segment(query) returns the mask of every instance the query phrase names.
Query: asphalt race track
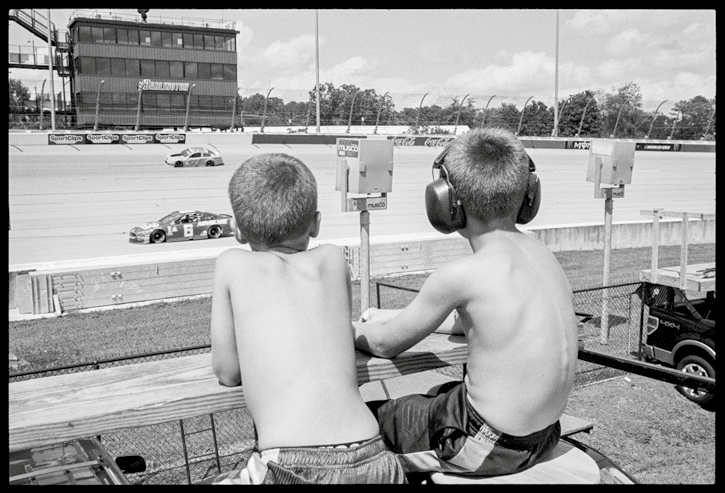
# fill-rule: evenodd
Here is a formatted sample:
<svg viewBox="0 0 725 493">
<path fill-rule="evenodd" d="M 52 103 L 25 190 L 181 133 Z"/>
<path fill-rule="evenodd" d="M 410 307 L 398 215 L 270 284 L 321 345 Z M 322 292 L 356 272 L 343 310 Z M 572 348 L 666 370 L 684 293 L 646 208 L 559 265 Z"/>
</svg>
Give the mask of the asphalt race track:
<svg viewBox="0 0 725 493">
<path fill-rule="evenodd" d="M 322 227 L 318 240 L 359 239 L 360 220 L 358 212 L 341 212 L 340 192 L 335 191 L 336 158 L 334 146 L 277 144 L 237 146 L 217 145 L 224 158 L 226 166 L 211 168 L 173 168 L 164 164 L 164 156 L 184 145 L 39 146 L 9 147 L 9 265 L 237 245 L 233 237 L 150 245 L 128 243 L 129 229 L 144 222 L 154 221 L 175 210 L 190 209 L 231 214 L 226 190 L 230 177 L 240 162 L 258 153 L 283 152 L 298 157 L 310 167 L 318 181 L 318 206 L 322 214 Z M 715 153 L 637 151 L 631 184 L 625 186 L 625 196 L 613 201 L 613 223 L 644 220 L 640 210 L 659 208 L 669 211 L 715 213 Z M 604 199 L 594 199 L 594 184 L 586 180 L 589 150 L 528 149 L 542 183 L 542 204 L 538 216 L 524 228 L 571 224 L 604 224 Z M 425 216 L 423 196 L 425 185 L 431 181 L 431 164 L 440 149 L 421 147 L 395 147 L 393 187 L 386 210 L 371 212 L 370 241 L 380 236 L 411 234 L 437 235 Z"/>
</svg>

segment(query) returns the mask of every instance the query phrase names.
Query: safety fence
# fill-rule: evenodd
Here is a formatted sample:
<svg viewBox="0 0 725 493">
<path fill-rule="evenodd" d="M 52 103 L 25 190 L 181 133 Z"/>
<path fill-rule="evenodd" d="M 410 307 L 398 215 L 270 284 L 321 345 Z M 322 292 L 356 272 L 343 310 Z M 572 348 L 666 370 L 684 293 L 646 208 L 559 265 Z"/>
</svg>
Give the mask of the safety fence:
<svg viewBox="0 0 725 493">
<path fill-rule="evenodd" d="M 113 456 L 128 455 L 142 455 L 148 465 L 145 472 L 128 474 L 129 481 L 136 484 L 195 484 L 207 482 L 221 472 L 239 467 L 246 462 L 254 446 L 255 432 L 251 417 L 246 409 L 237 409 L 107 434 L 97 437 Z M 636 294 L 642 282 L 575 290 L 575 309 L 580 319 L 579 328 L 580 347 L 615 356 L 640 360 L 641 321 L 646 315 L 646 308 Z M 95 361 L 37 371 L 9 374 L 9 382 L 74 372 L 84 371 L 210 352 L 210 345 L 197 346 Z M 377 282 L 375 288 L 376 306 L 384 308 L 402 308 L 408 304 L 422 284 L 424 277 L 399 278 L 399 283 Z M 623 371 L 579 360 L 576 385 L 581 385 L 617 375 Z M 439 369 L 446 374 L 460 375 L 460 368 Z M 603 321 L 607 330 L 602 330 Z"/>
</svg>

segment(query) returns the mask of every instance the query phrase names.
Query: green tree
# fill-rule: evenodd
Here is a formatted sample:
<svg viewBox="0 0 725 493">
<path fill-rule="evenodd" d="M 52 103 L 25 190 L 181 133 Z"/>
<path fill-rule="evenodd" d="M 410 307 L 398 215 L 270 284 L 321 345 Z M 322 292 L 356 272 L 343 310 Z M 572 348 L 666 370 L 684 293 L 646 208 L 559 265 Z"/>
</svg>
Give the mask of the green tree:
<svg viewBox="0 0 725 493">
<path fill-rule="evenodd" d="M 25 103 L 30 99 L 30 90 L 18 79 L 9 78 L 9 109 L 14 112 L 23 111 Z"/>
<path fill-rule="evenodd" d="M 709 121 L 711 126 L 708 132 L 709 136 L 714 134 L 714 114 L 715 104 L 709 100 L 702 96 L 697 96 L 688 101 L 680 101 L 674 105 L 670 115 L 674 116 L 669 125 L 674 125 L 674 120 L 681 111 L 680 119 L 675 126 L 675 131 L 672 138 L 684 140 L 696 140 L 704 138 Z"/>
<path fill-rule="evenodd" d="M 553 114 L 544 102 L 532 100 L 530 104 L 526 106 L 522 123 L 520 135 L 533 136 L 550 136 L 553 126 Z"/>
<path fill-rule="evenodd" d="M 494 126 L 507 129 L 513 132 L 517 131 L 519 119 L 521 115 L 521 113 L 514 104 L 502 102 L 500 108 L 489 108 L 485 121 L 485 126 Z"/>
<path fill-rule="evenodd" d="M 614 93 L 605 94 L 599 101 L 603 101 L 602 108 L 602 120 L 600 130 L 600 136 L 607 138 L 611 137 L 618 138 L 630 138 L 634 137 L 634 131 L 637 127 L 638 121 L 645 117 L 641 110 L 642 102 L 642 98 L 639 86 L 632 81 L 623 85 L 617 89 L 613 87 Z"/>
<path fill-rule="evenodd" d="M 592 91 L 586 91 L 572 95 L 566 99 L 560 110 L 558 136 L 576 136 L 581 126 L 581 130 L 580 137 L 599 136 L 599 110 L 595 95 Z"/>
</svg>

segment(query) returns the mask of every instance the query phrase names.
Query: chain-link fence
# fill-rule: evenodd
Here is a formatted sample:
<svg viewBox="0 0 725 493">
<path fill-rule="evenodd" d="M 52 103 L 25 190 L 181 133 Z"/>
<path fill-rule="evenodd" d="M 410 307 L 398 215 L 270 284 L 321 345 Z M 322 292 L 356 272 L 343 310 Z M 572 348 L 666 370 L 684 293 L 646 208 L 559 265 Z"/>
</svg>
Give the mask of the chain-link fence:
<svg viewBox="0 0 725 493">
<path fill-rule="evenodd" d="M 251 417 L 245 408 L 228 411 L 106 434 L 98 437 L 113 456 L 128 455 L 141 455 L 147 462 L 146 472 L 128 474 L 129 481 L 138 484 L 189 484 L 209 482 L 217 474 L 239 467 L 246 462 L 254 446 L 255 432 Z M 617 285 L 578 290 L 574 292 L 575 309 L 580 319 L 579 330 L 580 341 L 586 349 L 622 357 L 639 359 L 640 323 L 647 312 L 636 293 L 642 283 L 630 283 Z M 210 345 L 201 345 L 174 351 L 166 351 L 98 361 L 38 371 L 10 374 L 10 382 L 53 375 L 90 370 L 210 352 Z M 399 285 L 377 282 L 375 292 L 378 305 L 387 308 L 401 308 L 410 302 L 420 287 L 421 279 L 400 279 Z M 578 364 L 577 386 L 622 373 L 621 371 L 580 360 Z M 461 365 L 436 370 L 449 375 L 461 378 Z"/>
</svg>

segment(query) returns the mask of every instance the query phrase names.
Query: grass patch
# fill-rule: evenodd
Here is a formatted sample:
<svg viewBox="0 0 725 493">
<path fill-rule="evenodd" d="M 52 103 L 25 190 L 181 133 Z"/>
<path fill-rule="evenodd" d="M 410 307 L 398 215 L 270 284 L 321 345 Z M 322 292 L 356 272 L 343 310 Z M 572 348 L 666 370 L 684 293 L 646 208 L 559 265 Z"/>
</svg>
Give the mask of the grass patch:
<svg viewBox="0 0 725 493">
<path fill-rule="evenodd" d="M 20 371 L 38 370 L 52 366 L 63 366 L 91 361 L 172 349 L 178 349 L 210 343 L 209 334 L 211 298 L 205 297 L 189 300 L 157 303 L 127 308 L 79 313 L 71 313 L 62 317 L 9 322 L 9 351 L 21 361 Z M 602 252 L 575 251 L 555 253 L 574 290 L 602 284 Z M 640 270 L 650 268 L 651 248 L 613 250 L 610 259 L 610 284 L 636 281 Z M 374 279 L 371 286 L 371 306 L 377 306 L 375 281 L 418 289 L 429 274 L 412 274 Z M 381 287 L 382 307 L 387 308 L 401 308 L 408 304 L 416 293 Z M 689 246 L 688 259 L 690 264 L 715 261 L 715 244 Z M 679 265 L 680 247 L 660 247 L 660 266 Z M 360 282 L 353 284 L 352 320 L 360 317 Z"/>
</svg>

